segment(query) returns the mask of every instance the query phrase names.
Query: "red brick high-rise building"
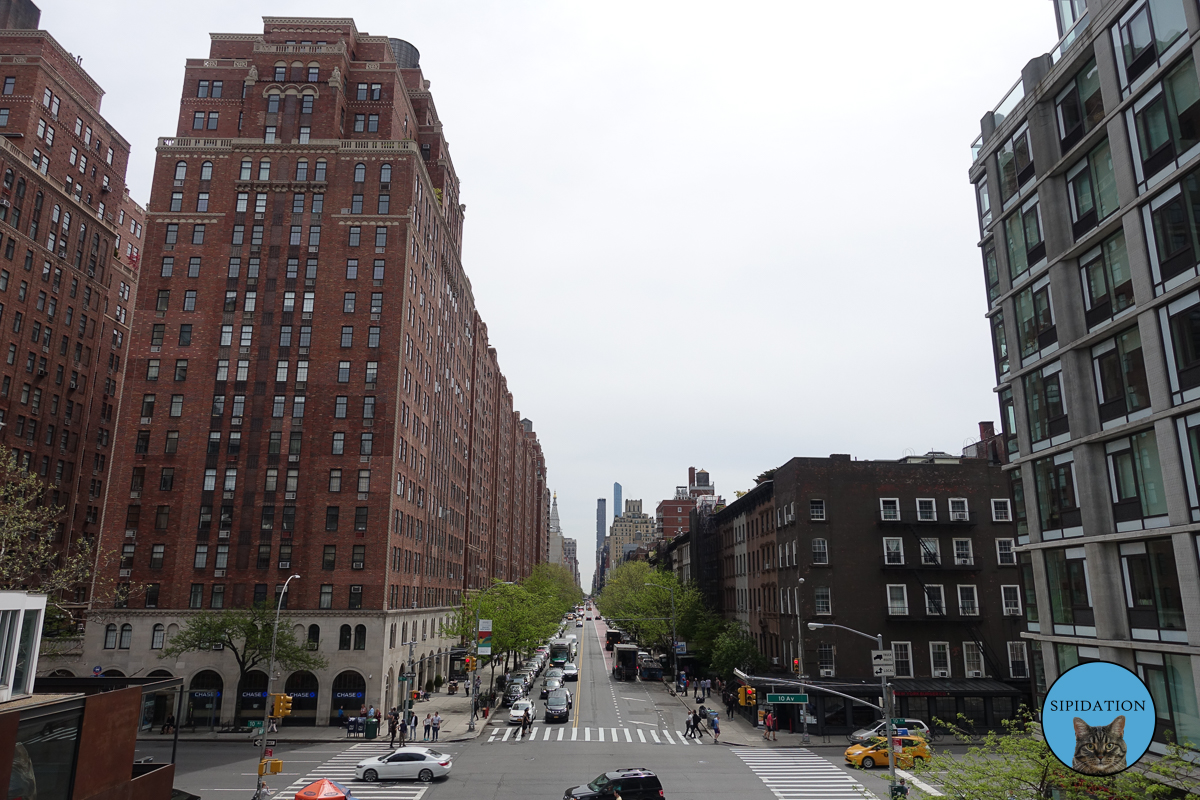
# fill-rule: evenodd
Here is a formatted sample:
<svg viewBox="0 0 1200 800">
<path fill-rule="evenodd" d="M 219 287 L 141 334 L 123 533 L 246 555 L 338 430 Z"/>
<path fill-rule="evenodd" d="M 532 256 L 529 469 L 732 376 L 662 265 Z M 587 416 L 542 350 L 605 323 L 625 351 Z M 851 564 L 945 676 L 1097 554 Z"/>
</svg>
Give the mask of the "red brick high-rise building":
<svg viewBox="0 0 1200 800">
<path fill-rule="evenodd" d="M 412 652 L 419 681 L 447 674 L 449 641 L 438 630 L 466 589 L 525 576 L 537 561 L 540 530 L 536 508 L 546 469 L 532 425 L 519 422 L 461 262 L 463 212 L 458 181 L 417 51 L 405 41 L 360 33 L 350 19 L 266 18 L 263 34 L 213 34 L 209 57 L 187 61 L 176 137 L 160 139 L 147 225 L 147 243 L 118 453 L 104 536 L 136 546 L 122 580 L 151 587 L 113 622 L 88 628 L 85 659 L 122 670 L 174 666 L 154 653 L 195 610 L 275 603 L 288 576 L 298 574 L 284 598 L 294 626 L 331 664 L 325 672 L 292 672 L 278 688 L 296 697 L 289 724 L 328 724 L 342 705 L 391 704 Z M 192 717 L 229 721 L 260 716 L 266 674 L 255 670 L 240 686 L 232 658 L 218 652 L 188 656 L 178 668 L 192 692 Z M 131 650 L 111 645 L 129 625 Z"/>
<path fill-rule="evenodd" d="M 0 443 L 15 455 L 19 464 L 50 484 L 49 499 L 64 510 L 56 542 L 66 554 L 76 550 L 82 537 L 95 543 L 116 442 L 114 434 L 121 398 L 143 224 L 142 209 L 130 199 L 124 183 L 130 144 L 99 114 L 104 91 L 48 32 L 36 29 L 41 12 L 30 2 L 6 3 L 0 29 L 0 349 L 5 355 L 0 374 Z M 82 611 L 89 598 L 89 588 L 81 585 L 61 601 Z"/>
</svg>

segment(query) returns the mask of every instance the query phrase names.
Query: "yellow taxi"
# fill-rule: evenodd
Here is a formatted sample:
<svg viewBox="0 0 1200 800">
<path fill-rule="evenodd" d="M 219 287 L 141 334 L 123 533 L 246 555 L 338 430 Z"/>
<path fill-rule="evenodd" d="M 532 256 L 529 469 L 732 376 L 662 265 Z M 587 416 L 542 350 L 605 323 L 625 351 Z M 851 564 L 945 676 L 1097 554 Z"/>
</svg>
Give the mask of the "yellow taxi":
<svg viewBox="0 0 1200 800">
<path fill-rule="evenodd" d="M 863 743 L 851 745 L 843 754 L 848 763 L 868 769 L 879 765 L 888 766 L 889 755 L 885 738 L 874 737 Z M 929 745 L 923 738 L 912 736 L 895 737 L 900 741 L 901 751 L 897 757 L 897 767 L 910 768 L 916 763 L 927 761 L 931 756 Z"/>
</svg>

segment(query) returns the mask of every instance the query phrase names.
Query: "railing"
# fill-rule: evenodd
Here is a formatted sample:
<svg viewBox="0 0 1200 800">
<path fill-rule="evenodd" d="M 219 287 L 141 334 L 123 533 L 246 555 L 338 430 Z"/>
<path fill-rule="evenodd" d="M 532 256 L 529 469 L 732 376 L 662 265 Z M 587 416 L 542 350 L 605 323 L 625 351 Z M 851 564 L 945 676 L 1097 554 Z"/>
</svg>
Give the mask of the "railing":
<svg viewBox="0 0 1200 800">
<path fill-rule="evenodd" d="M 992 112 L 996 128 L 999 128 L 1005 119 L 1016 107 L 1024 97 L 1024 87 L 1022 79 L 1019 77 L 1017 81 Z"/>
<path fill-rule="evenodd" d="M 1053 63 L 1057 63 L 1063 56 L 1073 43 L 1077 40 L 1089 23 L 1089 15 L 1086 11 L 1080 18 L 1067 32 L 1059 41 L 1050 53 Z"/>
<path fill-rule="evenodd" d="M 198 148 L 209 149 L 232 149 L 234 139 L 230 138 L 171 137 L 160 137 L 158 147 Z"/>
<path fill-rule="evenodd" d="M 341 53 L 345 52 L 346 47 L 344 42 L 340 41 L 330 45 L 300 44 L 269 44 L 261 42 L 254 42 L 253 53 L 274 53 L 278 54 L 295 53 L 309 53 L 318 54 Z"/>
</svg>

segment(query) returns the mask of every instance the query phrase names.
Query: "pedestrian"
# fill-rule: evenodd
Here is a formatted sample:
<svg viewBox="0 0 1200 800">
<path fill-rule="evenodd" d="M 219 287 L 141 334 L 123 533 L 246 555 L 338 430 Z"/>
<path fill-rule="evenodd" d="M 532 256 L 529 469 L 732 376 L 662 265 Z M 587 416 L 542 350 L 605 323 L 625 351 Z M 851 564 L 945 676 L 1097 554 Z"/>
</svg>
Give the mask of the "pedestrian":
<svg viewBox="0 0 1200 800">
<path fill-rule="evenodd" d="M 691 720 L 695 739 L 701 739 L 704 732 L 703 719 L 697 711 L 692 711 Z"/>
<path fill-rule="evenodd" d="M 432 726 L 432 715 L 428 713 L 427 714 L 424 720 L 424 734 L 423 741 L 430 741 L 431 730 Z"/>
<path fill-rule="evenodd" d="M 268 716 L 268 732 L 278 732 L 278 726 L 279 718 L 272 716 Z"/>
<path fill-rule="evenodd" d="M 411 712 L 408 721 L 410 728 L 410 733 L 409 738 L 411 741 L 415 741 L 418 723 L 418 717 L 415 712 Z"/>
<path fill-rule="evenodd" d="M 778 716 L 771 713 L 771 722 L 770 729 L 772 741 L 777 741 L 777 733 L 779 726 L 779 720 Z"/>
<path fill-rule="evenodd" d="M 436 710 L 431 720 L 432 730 L 432 741 L 436 742 L 438 741 L 439 733 L 443 720 Z"/>
<path fill-rule="evenodd" d="M 773 719 L 773 714 L 769 711 L 764 718 L 764 732 L 762 738 L 769 741 Z"/>
<path fill-rule="evenodd" d="M 703 700 L 707 700 L 711 686 L 711 679 L 706 678 L 702 682 Z"/>
<path fill-rule="evenodd" d="M 720 728 L 719 723 L 719 716 L 714 716 L 711 721 L 712 725 L 712 733 L 715 744 L 719 743 Z"/>
<path fill-rule="evenodd" d="M 398 726 L 395 717 L 389 714 L 388 721 L 388 729 L 390 741 L 390 746 L 394 748 L 396 739 Z"/>
<path fill-rule="evenodd" d="M 904 778 L 901 778 L 898 785 L 894 786 L 890 793 L 892 798 L 906 798 L 909 793 L 909 788 Z"/>
<path fill-rule="evenodd" d="M 685 738 L 695 738 L 695 730 L 694 715 L 690 713 L 686 716 L 685 728 L 685 732 L 684 734 Z"/>
<path fill-rule="evenodd" d="M 521 724 L 521 730 L 522 738 L 526 738 L 531 727 L 532 723 L 529 709 L 526 709 L 522 717 Z"/>
</svg>

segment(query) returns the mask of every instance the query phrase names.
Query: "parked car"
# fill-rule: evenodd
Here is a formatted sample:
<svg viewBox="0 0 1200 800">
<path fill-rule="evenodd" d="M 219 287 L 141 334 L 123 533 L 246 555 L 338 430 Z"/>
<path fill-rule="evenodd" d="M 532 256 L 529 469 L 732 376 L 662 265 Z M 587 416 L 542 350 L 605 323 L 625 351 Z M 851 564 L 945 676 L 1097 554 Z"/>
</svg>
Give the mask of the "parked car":
<svg viewBox="0 0 1200 800">
<path fill-rule="evenodd" d="M 376 757 L 372 757 L 359 762 L 356 766 L 355 777 L 359 780 L 370 782 L 381 780 L 412 779 L 429 782 L 435 778 L 448 776 L 452 767 L 452 760 L 450 755 L 428 748 L 407 747 Z"/>
<path fill-rule="evenodd" d="M 625 769 L 605 773 L 587 784 L 568 788 L 564 794 L 563 800 L 582 800 L 586 798 L 613 798 L 618 792 L 623 800 L 658 800 L 665 797 L 661 783 L 654 773 L 645 769 Z"/>
<path fill-rule="evenodd" d="M 572 702 L 570 693 L 564 689 L 558 689 L 548 695 L 545 706 L 544 722 L 565 722 L 569 719 Z"/>
<path fill-rule="evenodd" d="M 567 663 L 562 667 L 563 679 L 566 680 L 577 681 L 579 676 L 579 671 L 577 665 L 573 663 Z"/>
<path fill-rule="evenodd" d="M 854 743 L 864 742 L 872 738 L 886 735 L 886 720 L 879 720 L 868 727 L 854 731 L 849 736 L 850 741 Z M 919 736 L 927 740 L 935 738 L 932 734 L 930 729 L 922 720 L 913 718 L 905 718 L 903 724 L 893 725 L 893 733 L 900 728 L 907 728 L 910 735 Z"/>
<path fill-rule="evenodd" d="M 536 711 L 531 701 L 525 700 L 518 700 L 512 704 L 509 716 L 508 724 L 520 724 L 525 712 L 529 711 L 531 718 L 535 715 Z"/>
<path fill-rule="evenodd" d="M 868 769 L 878 765 L 888 766 L 889 761 L 889 751 L 885 737 L 874 737 L 866 742 L 849 746 L 844 754 L 845 762 Z M 897 756 L 897 766 L 903 768 L 911 768 L 917 763 L 923 763 L 932 756 L 926 739 L 915 736 L 904 736 L 899 738 L 901 745 L 901 751 Z"/>
</svg>

